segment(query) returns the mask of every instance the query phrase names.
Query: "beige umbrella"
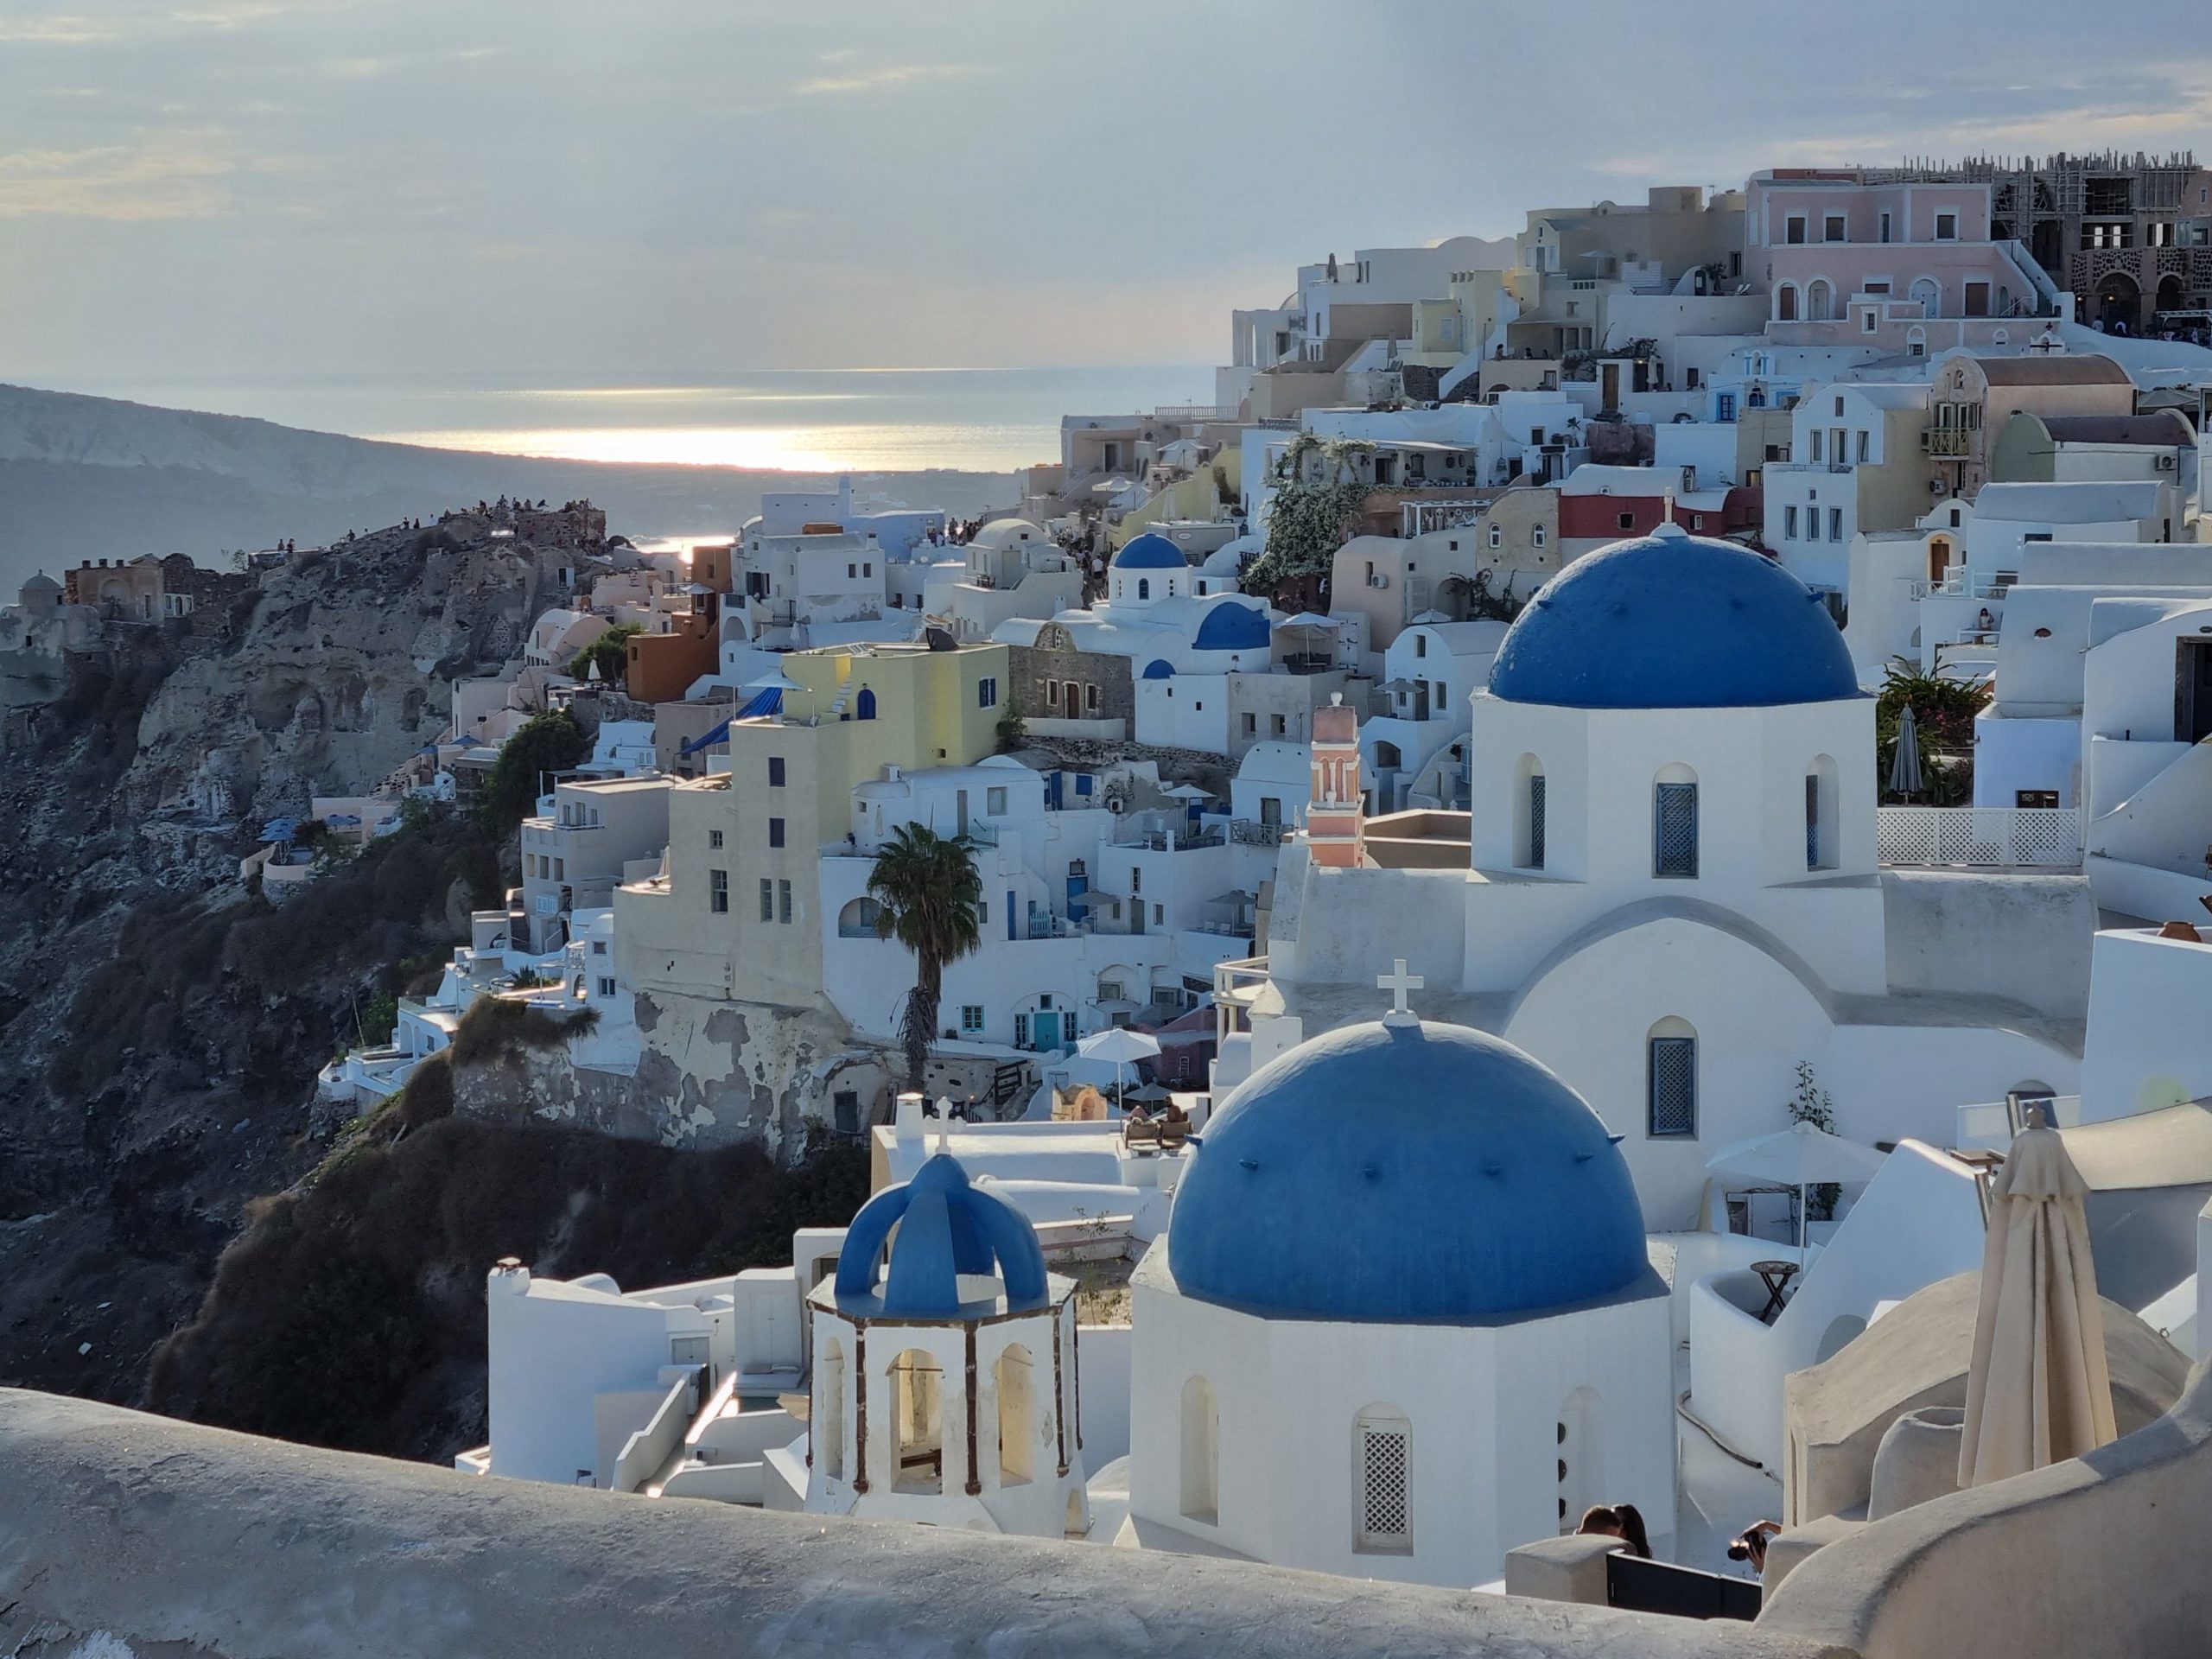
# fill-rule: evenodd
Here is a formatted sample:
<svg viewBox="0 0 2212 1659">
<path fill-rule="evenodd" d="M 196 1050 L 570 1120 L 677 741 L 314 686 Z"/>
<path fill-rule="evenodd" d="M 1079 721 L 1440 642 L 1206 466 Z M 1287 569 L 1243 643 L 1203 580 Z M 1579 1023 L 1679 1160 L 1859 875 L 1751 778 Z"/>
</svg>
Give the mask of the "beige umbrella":
<svg viewBox="0 0 2212 1659">
<path fill-rule="evenodd" d="M 2116 1438 L 2102 1321 L 2082 1202 L 2088 1188 L 2056 1130 L 2034 1126 L 2018 1135 L 1994 1179 L 1967 1392 L 1959 1475 L 1961 1488 L 1985 1484 L 2078 1456 Z"/>
</svg>

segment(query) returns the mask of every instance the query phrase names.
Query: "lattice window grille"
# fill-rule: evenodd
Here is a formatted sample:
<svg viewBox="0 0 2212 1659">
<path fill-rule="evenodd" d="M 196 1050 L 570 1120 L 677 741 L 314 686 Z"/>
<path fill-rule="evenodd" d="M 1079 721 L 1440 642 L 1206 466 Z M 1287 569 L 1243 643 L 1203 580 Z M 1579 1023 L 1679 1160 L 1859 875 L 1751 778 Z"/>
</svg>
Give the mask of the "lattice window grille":
<svg viewBox="0 0 2212 1659">
<path fill-rule="evenodd" d="M 1695 1038 L 1664 1037 L 1649 1039 L 1649 1134 L 1653 1137 L 1694 1136 L 1696 1131 Z"/>
<path fill-rule="evenodd" d="M 1697 785 L 1669 782 L 1656 785 L 1655 874 L 1659 876 L 1694 878 L 1698 873 Z"/>
<path fill-rule="evenodd" d="M 1408 1447 L 1409 1429 L 1406 1424 L 1370 1423 L 1362 1425 L 1362 1487 L 1360 1544 L 1370 1548 L 1404 1548 L 1410 1545 Z"/>
<path fill-rule="evenodd" d="M 1529 779 L 1529 868 L 1541 871 L 1546 868 L 1546 817 L 1547 799 L 1546 779 L 1543 774 L 1538 772 Z"/>
</svg>

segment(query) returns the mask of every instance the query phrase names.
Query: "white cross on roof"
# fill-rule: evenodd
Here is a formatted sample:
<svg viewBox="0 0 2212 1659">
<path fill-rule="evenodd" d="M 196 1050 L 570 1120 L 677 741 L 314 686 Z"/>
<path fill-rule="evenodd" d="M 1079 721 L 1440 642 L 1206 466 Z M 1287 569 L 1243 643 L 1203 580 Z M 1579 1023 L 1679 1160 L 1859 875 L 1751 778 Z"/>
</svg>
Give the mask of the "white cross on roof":
<svg viewBox="0 0 2212 1659">
<path fill-rule="evenodd" d="M 1419 1020 L 1408 1007 L 1408 992 L 1425 987 L 1425 979 L 1421 976 L 1408 974 L 1407 959 L 1398 958 L 1394 961 L 1394 973 L 1379 976 L 1376 982 L 1378 988 L 1392 992 L 1394 1000 L 1393 1008 L 1384 1014 L 1383 1024 L 1394 1026 L 1414 1025 Z"/>
</svg>

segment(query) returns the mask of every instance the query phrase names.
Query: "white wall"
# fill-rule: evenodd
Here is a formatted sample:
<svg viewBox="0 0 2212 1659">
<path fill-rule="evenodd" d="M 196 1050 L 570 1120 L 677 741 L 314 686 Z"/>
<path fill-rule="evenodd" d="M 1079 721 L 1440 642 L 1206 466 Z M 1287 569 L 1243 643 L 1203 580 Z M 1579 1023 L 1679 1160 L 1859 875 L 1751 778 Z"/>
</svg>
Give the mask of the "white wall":
<svg viewBox="0 0 2212 1659">
<path fill-rule="evenodd" d="M 2161 1109 L 2212 1094 L 2212 1031 L 2205 1014 L 2212 1007 L 2212 945 L 2158 938 L 2155 931 L 2130 929 L 2099 931 L 2094 943 L 2092 988 L 2081 1087 L 2082 1122 L 2095 1122 Z"/>
</svg>

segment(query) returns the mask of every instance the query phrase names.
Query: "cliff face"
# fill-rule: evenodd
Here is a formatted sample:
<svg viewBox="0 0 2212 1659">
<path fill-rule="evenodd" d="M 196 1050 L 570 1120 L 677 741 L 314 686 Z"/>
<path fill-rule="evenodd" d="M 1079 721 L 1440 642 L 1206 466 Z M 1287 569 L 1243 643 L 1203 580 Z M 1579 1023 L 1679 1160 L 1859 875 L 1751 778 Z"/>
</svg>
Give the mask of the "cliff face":
<svg viewBox="0 0 2212 1659">
<path fill-rule="evenodd" d="M 315 1069 L 353 1034 L 359 1008 L 427 972 L 460 936 L 472 902 L 495 903 L 499 880 L 489 846 L 458 820 L 386 847 L 275 911 L 237 884 L 238 861 L 268 815 L 305 811 L 311 794 L 359 791 L 404 762 L 444 724 L 451 677 L 489 671 L 512 654 L 571 556 L 505 542 L 393 530 L 276 571 L 226 614 L 110 631 L 104 652 L 69 658 L 70 690 L 16 725 L 0 774 L 0 1378 L 118 1400 L 136 1398 L 151 1347 L 194 1308 L 250 1198 L 288 1185 L 319 1154 L 302 1139 Z"/>
</svg>

